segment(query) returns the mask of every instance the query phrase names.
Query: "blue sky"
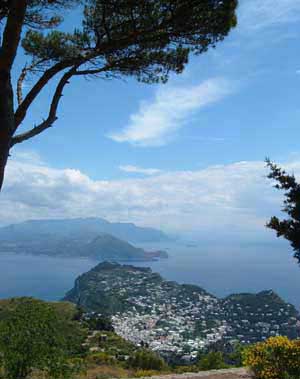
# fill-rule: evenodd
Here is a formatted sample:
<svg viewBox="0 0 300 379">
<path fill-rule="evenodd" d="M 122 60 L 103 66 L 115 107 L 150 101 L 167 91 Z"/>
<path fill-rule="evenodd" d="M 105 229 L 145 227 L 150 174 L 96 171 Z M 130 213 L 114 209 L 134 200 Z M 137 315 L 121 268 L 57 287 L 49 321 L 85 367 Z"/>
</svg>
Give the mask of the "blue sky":
<svg viewBox="0 0 300 379">
<path fill-rule="evenodd" d="M 200 227 L 209 230 L 217 223 L 221 224 L 220 233 L 230 233 L 235 230 L 246 238 L 261 235 L 265 238 L 272 238 L 263 228 L 266 218 L 280 208 L 280 198 L 266 181 L 263 161 L 266 156 L 287 166 L 297 174 L 300 166 L 300 110 L 299 105 L 300 71 L 299 50 L 300 0 L 240 0 L 237 28 L 215 49 L 201 56 L 192 57 L 183 75 L 171 77 L 168 84 L 147 86 L 132 79 L 108 81 L 76 79 L 68 86 L 59 111 L 57 123 L 43 135 L 16 148 L 10 160 L 0 213 L 3 224 L 28 218 L 96 215 L 120 220 L 161 227 L 171 231 L 197 231 Z M 30 127 L 42 118 L 49 100 L 50 88 L 35 104 L 24 128 Z M 26 175 L 30 178 L 33 189 L 25 183 Z M 55 203 L 55 192 L 64 195 Z"/>
</svg>

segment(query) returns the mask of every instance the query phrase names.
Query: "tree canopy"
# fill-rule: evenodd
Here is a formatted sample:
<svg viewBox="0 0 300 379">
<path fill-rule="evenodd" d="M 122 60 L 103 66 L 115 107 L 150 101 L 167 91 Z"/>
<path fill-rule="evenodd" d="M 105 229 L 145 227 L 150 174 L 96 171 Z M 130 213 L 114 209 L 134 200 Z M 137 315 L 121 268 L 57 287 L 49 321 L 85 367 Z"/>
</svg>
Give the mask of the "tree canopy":
<svg viewBox="0 0 300 379">
<path fill-rule="evenodd" d="M 52 371 L 54 363 L 56 366 L 63 355 L 63 347 L 64 345 L 62 337 L 58 334 L 57 329 L 58 321 L 54 311 L 47 305 L 37 301 L 31 300 L 24 300 L 16 305 L 14 309 L 9 312 L 0 324 L 0 347 L 3 357 L 5 372 L 8 378 L 26 378 L 31 372 L 33 368 L 38 369 L 48 369 Z"/>
<path fill-rule="evenodd" d="M 48 0 L 0 0 L 0 24 L 3 30 L 0 51 L 0 189 L 3 181 L 4 171 L 10 149 L 15 145 L 34 137 L 53 125 L 57 118 L 57 110 L 63 89 L 73 76 L 89 76 L 105 78 L 117 78 L 125 76 L 132 76 L 145 83 L 166 82 L 170 72 L 181 73 L 187 63 L 191 53 L 202 54 L 222 40 L 236 24 L 236 14 L 237 0 Z M 20 126 L 26 124 L 26 115 L 32 104 L 51 80 L 58 76 L 59 80 L 43 121 L 34 126 L 25 125 L 25 130 L 20 133 Z M 20 44 L 28 60 L 16 83 L 12 83 L 11 70 Z M 63 28 L 63 16 L 67 17 L 75 7 L 80 11 L 81 19 L 73 30 L 67 31 Z M 36 81 L 26 94 L 23 94 L 23 83 L 28 74 L 35 74 Z M 17 100 L 17 107 L 14 106 L 14 96 Z"/>
<path fill-rule="evenodd" d="M 84 337 L 83 332 L 79 329 L 78 324 L 67 319 L 65 314 L 60 314 L 56 308 L 47 303 L 31 298 L 20 298 L 16 299 L 11 299 L 8 304 L 0 311 L 0 350 L 2 357 L 6 377 L 13 379 L 22 379 L 31 374 L 33 370 L 41 370 L 50 377 L 56 377 L 65 376 L 71 369 L 66 362 L 68 358 L 74 356 L 81 347 Z"/>
<path fill-rule="evenodd" d="M 288 218 L 281 220 L 274 215 L 267 224 L 267 227 L 276 231 L 278 237 L 283 237 L 289 241 L 294 251 L 294 256 L 300 264 L 300 185 L 296 180 L 295 176 L 287 174 L 285 170 L 282 169 L 267 158 L 267 165 L 270 171 L 268 178 L 276 181 L 274 186 L 276 189 L 285 191 L 284 196 L 284 205 L 282 211 L 287 214 Z"/>
</svg>

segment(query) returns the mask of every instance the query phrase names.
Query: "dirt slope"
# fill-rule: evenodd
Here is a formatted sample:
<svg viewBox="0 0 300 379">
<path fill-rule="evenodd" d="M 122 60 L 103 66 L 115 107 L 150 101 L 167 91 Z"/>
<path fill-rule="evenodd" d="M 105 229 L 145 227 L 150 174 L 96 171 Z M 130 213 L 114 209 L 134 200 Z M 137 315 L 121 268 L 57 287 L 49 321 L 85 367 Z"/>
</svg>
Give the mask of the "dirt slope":
<svg viewBox="0 0 300 379">
<path fill-rule="evenodd" d="M 187 373 L 178 375 L 174 375 L 158 376 L 152 377 L 152 379 L 253 379 L 253 378 L 246 369 L 240 369 L 218 370 L 217 370 L 195 373 Z"/>
</svg>

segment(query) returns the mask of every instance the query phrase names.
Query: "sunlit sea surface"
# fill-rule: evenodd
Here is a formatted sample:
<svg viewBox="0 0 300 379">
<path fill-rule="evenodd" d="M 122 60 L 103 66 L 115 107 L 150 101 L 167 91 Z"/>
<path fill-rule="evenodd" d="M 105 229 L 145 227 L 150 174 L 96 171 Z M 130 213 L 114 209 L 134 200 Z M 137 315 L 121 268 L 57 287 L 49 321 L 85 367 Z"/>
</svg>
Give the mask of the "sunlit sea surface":
<svg viewBox="0 0 300 379">
<path fill-rule="evenodd" d="M 151 267 L 153 271 L 161 273 L 164 278 L 180 282 L 197 284 L 213 294 L 222 297 L 232 293 L 243 292 L 256 292 L 266 289 L 273 289 L 286 300 L 294 304 L 299 308 L 300 304 L 300 268 L 292 258 L 292 252 L 286 244 L 276 244 L 232 246 L 209 245 L 204 247 L 185 244 L 173 243 L 164 246 L 146 245 L 142 246 L 149 249 L 166 248 L 169 254 L 169 258 L 154 262 L 140 263 L 130 262 L 134 265 Z M 4 298 L 16 296 L 32 296 L 48 300 L 54 300 L 61 299 L 67 291 L 71 289 L 77 276 L 87 271 L 100 261 L 78 258 L 53 258 L 45 256 L 17 255 L 9 253 L 0 253 L 0 298 Z"/>
</svg>

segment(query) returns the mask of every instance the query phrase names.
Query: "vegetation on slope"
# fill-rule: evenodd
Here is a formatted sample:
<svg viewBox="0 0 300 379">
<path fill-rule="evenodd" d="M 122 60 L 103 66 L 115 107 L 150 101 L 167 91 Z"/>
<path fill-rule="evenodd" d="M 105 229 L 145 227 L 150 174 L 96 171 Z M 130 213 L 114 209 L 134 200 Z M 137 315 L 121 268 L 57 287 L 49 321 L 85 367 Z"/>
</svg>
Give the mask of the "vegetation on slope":
<svg viewBox="0 0 300 379">
<path fill-rule="evenodd" d="M 0 336 L 1 376 L 6 379 L 45 378 L 71 378 L 106 379 L 113 377 L 135 377 L 175 372 L 198 371 L 207 367 L 211 368 L 228 367 L 224 360 L 226 355 L 209 353 L 200 355 L 193 366 L 189 365 L 181 367 L 173 363 L 171 367 L 158 354 L 151 351 L 145 346 L 137 346 L 114 333 L 111 323 L 107 318 L 85 314 L 70 303 L 64 302 L 49 303 L 31 298 L 15 298 L 0 301 Z"/>
<path fill-rule="evenodd" d="M 31 298 L 20 298 L 9 300 L 5 302 L 1 301 L 0 324 L 0 349 L 3 362 L 3 370 L 5 377 L 13 379 L 24 379 L 31 375 L 35 372 L 40 371 L 50 377 L 67 377 L 73 373 L 74 366 L 69 360 L 83 353 L 82 344 L 85 338 L 85 332 L 77 322 L 73 321 L 73 317 L 75 314 L 75 308 L 69 304 L 52 304 Z"/>
</svg>

